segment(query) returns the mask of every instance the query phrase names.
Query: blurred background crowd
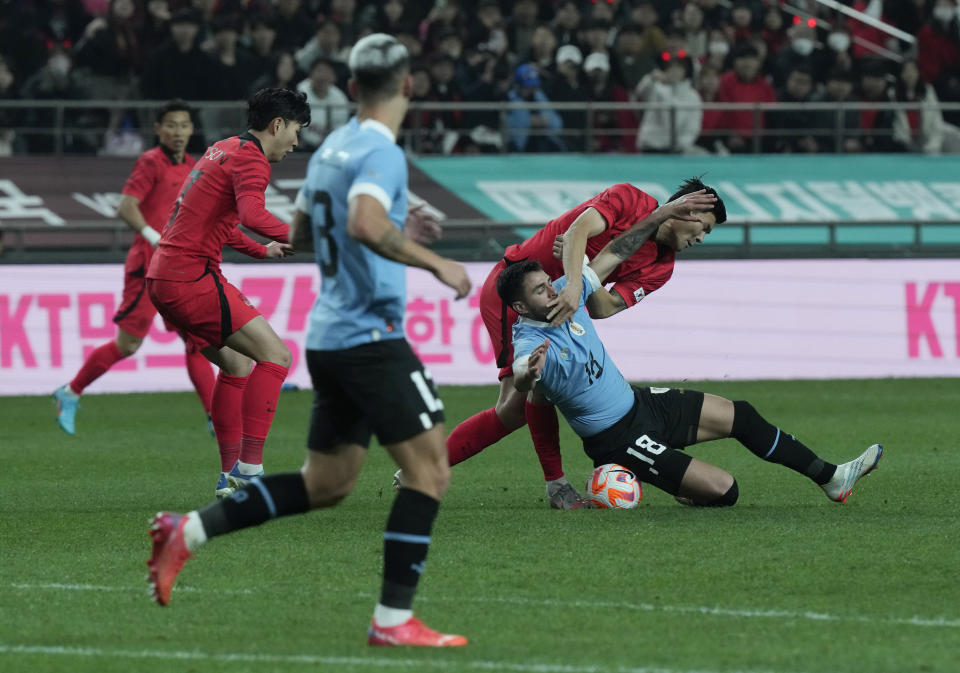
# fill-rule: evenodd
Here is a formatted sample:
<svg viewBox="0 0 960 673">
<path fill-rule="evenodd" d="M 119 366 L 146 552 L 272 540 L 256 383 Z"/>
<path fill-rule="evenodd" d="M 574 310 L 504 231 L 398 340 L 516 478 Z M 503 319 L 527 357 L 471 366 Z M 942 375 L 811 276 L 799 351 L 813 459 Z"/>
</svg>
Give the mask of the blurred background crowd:
<svg viewBox="0 0 960 673">
<path fill-rule="evenodd" d="M 416 130 L 416 151 L 424 153 L 531 152 L 563 151 L 713 153 L 766 152 L 940 152 L 954 149 L 959 113 L 941 104 L 960 101 L 960 16 L 955 0 L 848 0 L 826 3 L 814 0 L 327 0 L 0 0 L 0 154 L 50 152 L 57 141 L 63 151 L 126 155 L 144 150 L 143 119 L 117 102 L 138 100 L 239 101 L 263 86 L 289 87 L 306 92 L 313 108 L 313 123 L 302 134 L 302 150 L 316 148 L 329 130 L 349 118 L 346 59 L 353 42 L 372 31 L 396 34 L 412 53 L 413 101 L 456 105 L 412 108 L 407 128 Z M 711 103 L 863 103 L 871 105 L 847 108 L 715 109 Z M 53 108 L 4 106 L 10 100 L 112 101 L 110 107 Z M 33 131 L 57 126 L 73 129 L 65 138 Z M 502 102 L 538 102 L 540 107 L 504 106 Z M 217 119 L 200 117 L 208 136 Z M 891 102 L 911 103 L 910 109 L 881 106 Z M 847 16 L 837 4 L 863 13 Z"/>
</svg>

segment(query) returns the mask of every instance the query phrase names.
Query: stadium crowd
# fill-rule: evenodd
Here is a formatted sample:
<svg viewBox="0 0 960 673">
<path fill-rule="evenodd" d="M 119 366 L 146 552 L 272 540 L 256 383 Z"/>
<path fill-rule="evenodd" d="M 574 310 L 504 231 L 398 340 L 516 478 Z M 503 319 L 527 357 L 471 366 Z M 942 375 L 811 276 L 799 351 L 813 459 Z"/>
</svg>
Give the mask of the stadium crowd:
<svg viewBox="0 0 960 673">
<path fill-rule="evenodd" d="M 602 152 L 906 152 L 938 153 L 955 149 L 959 112 L 943 112 L 939 101 L 960 102 L 960 13 L 955 0 L 844 0 L 846 4 L 915 37 L 913 44 L 810 0 L 411 0 L 8 0 L 0 3 L 0 154 L 52 152 L 55 135 L 31 130 L 54 128 L 59 123 L 53 109 L 2 107 L 9 99 L 242 101 L 262 86 L 282 86 L 306 92 L 313 111 L 313 122 L 303 133 L 301 149 L 314 149 L 348 114 L 346 54 L 357 39 L 376 31 L 394 34 L 415 56 L 413 102 L 662 103 L 643 113 L 637 105 L 610 109 L 477 109 L 411 110 L 406 129 L 416 129 L 416 150 L 426 153 L 593 151 Z M 136 113 L 118 108 L 68 108 L 62 124 L 75 130 L 60 141 L 66 151 L 133 155 L 145 149 Z M 915 102 L 914 110 L 770 111 L 704 109 L 703 103 L 832 102 Z"/>
</svg>

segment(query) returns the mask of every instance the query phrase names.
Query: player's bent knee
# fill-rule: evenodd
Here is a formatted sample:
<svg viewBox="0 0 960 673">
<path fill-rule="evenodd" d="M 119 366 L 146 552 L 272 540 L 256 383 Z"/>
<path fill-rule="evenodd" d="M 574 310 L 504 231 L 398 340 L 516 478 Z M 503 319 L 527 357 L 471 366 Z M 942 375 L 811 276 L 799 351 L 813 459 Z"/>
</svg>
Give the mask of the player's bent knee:
<svg viewBox="0 0 960 673">
<path fill-rule="evenodd" d="M 706 506 L 715 507 L 728 507 L 736 504 L 739 496 L 739 492 L 737 483 L 734 479 L 727 491 L 711 502 Z"/>
</svg>

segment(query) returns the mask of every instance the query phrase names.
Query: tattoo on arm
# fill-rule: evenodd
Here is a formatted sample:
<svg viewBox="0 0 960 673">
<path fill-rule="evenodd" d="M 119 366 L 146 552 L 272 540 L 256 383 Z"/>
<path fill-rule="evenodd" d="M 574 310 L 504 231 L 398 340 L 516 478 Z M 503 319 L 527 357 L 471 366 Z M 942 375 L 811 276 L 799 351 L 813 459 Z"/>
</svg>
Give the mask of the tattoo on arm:
<svg viewBox="0 0 960 673">
<path fill-rule="evenodd" d="M 626 260 L 643 245 L 657 227 L 659 223 L 652 222 L 644 226 L 628 232 L 615 239 L 611 244 L 610 251 L 621 260 Z"/>
<path fill-rule="evenodd" d="M 391 226 L 378 242 L 373 246 L 376 252 L 383 256 L 393 260 L 397 260 L 405 243 L 405 238 L 403 232 L 398 228 Z"/>
</svg>

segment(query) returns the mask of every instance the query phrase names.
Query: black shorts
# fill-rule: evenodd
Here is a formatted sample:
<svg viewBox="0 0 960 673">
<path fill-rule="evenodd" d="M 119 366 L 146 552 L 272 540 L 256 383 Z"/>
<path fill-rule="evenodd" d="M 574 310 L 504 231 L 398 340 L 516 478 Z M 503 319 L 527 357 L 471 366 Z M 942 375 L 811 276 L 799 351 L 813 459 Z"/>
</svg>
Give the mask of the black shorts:
<svg viewBox="0 0 960 673">
<path fill-rule="evenodd" d="M 702 392 L 680 389 L 634 387 L 634 405 L 622 419 L 605 431 L 583 439 L 584 449 L 596 466 L 609 463 L 618 463 L 630 469 L 636 477 L 673 495 L 678 493 L 681 480 L 692 458 L 678 450 L 695 443 L 704 397 Z"/>
<path fill-rule="evenodd" d="M 383 445 L 395 444 L 414 437 L 444 421 L 443 406 L 431 377 L 405 339 L 390 339 L 343 350 L 330 351 L 306 350 L 306 358 L 315 393 L 308 438 L 308 449 L 324 452 L 332 450 L 338 444 L 349 443 L 367 446 L 373 433 Z"/>
</svg>

